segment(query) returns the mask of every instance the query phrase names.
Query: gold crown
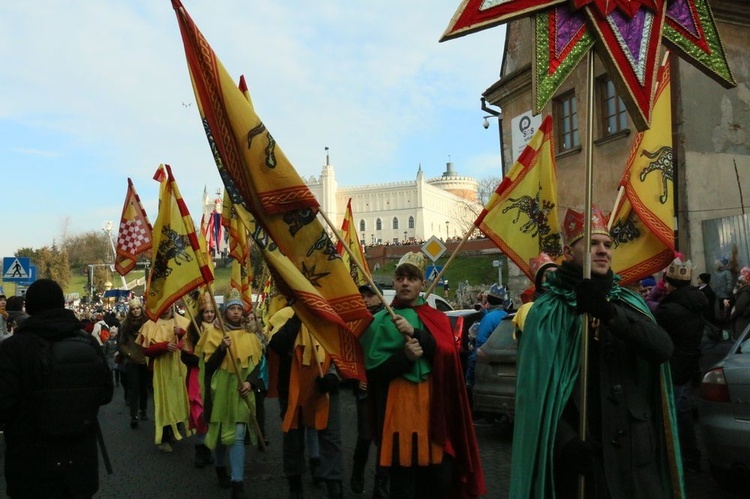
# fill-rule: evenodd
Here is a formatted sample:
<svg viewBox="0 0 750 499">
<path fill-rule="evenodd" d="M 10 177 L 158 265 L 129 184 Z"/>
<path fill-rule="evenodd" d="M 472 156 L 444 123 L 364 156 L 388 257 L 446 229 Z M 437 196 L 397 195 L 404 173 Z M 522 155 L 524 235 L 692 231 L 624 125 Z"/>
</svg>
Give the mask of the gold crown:
<svg viewBox="0 0 750 499">
<path fill-rule="evenodd" d="M 563 232 L 566 245 L 571 246 L 584 236 L 584 214 L 576 211 L 569 208 L 566 212 L 564 219 Z M 611 237 L 607 227 L 607 219 L 598 207 L 592 205 L 591 216 L 591 234 L 601 234 Z"/>
<path fill-rule="evenodd" d="M 417 268 L 422 275 L 424 275 L 425 269 L 425 259 L 424 255 L 420 252 L 409 252 L 404 254 L 398 262 L 396 268 L 400 267 L 401 265 L 408 264 L 413 266 Z"/>
<path fill-rule="evenodd" d="M 244 308 L 244 304 L 242 296 L 239 290 L 235 288 L 231 288 L 225 295 L 224 299 L 224 303 L 225 309 L 233 305 L 239 305 Z"/>
<path fill-rule="evenodd" d="M 692 275 L 692 270 L 693 266 L 690 260 L 684 262 L 678 257 L 670 264 L 666 271 L 666 277 L 680 281 L 691 281 Z"/>
</svg>

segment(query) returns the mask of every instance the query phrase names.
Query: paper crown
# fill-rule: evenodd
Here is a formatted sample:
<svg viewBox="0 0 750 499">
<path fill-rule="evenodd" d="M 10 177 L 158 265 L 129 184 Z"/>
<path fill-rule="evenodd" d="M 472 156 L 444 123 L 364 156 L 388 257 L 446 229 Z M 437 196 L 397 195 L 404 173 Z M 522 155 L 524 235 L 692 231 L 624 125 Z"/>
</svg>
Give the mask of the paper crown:
<svg viewBox="0 0 750 499">
<path fill-rule="evenodd" d="M 425 259 L 424 255 L 420 252 L 408 252 L 402 256 L 398 263 L 396 267 L 397 269 L 402 265 L 408 264 L 413 266 L 419 271 L 421 275 L 424 275 L 425 267 Z"/>
<path fill-rule="evenodd" d="M 531 258 L 529 262 L 531 274 L 535 277 L 539 271 L 551 265 L 558 265 L 546 252 L 541 252 L 537 258 Z"/>
<path fill-rule="evenodd" d="M 672 280 L 690 282 L 692 277 L 692 262 L 688 260 L 684 262 L 678 257 L 669 265 L 665 273 L 665 277 Z"/>
<path fill-rule="evenodd" d="M 244 308 L 244 303 L 241 295 L 239 291 L 235 288 L 231 288 L 225 295 L 224 299 L 224 303 L 225 309 L 233 305 L 238 305 Z"/>
<path fill-rule="evenodd" d="M 566 243 L 569 247 L 584 236 L 584 214 L 568 208 L 564 217 L 563 234 Z M 591 234 L 601 234 L 611 237 L 607 227 L 607 219 L 598 207 L 592 205 L 591 226 Z"/>
<path fill-rule="evenodd" d="M 198 308 L 201 312 L 202 311 L 212 305 L 212 301 L 211 296 L 208 292 L 202 292 L 198 299 Z"/>
</svg>

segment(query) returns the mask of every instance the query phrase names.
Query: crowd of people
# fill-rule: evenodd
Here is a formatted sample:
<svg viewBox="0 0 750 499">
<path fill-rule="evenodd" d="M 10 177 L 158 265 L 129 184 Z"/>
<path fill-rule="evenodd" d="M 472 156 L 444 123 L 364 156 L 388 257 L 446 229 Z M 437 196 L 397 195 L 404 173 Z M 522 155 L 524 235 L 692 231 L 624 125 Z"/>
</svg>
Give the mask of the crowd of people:
<svg viewBox="0 0 750 499">
<path fill-rule="evenodd" d="M 329 498 L 343 498 L 345 485 L 355 494 L 364 494 L 368 460 L 375 469 L 372 497 L 477 497 L 486 491 L 461 365 L 448 318 L 423 300 L 425 262 L 420 252 L 406 254 L 393 273 L 396 298 L 392 304 L 382 303 L 380 290 L 364 285 L 359 290 L 375 319 L 361 337 L 367 379 L 342 380 L 332 358 L 315 339 L 314 324 L 305 324 L 294 309 L 294 299 L 277 298 L 282 302 L 262 322 L 234 288 L 225 297 L 221 310 L 207 292 L 198 300 L 197 311 L 180 314 L 170 305 L 155 321 L 147 317 L 142 300 L 131 298 L 124 316 L 105 310 L 80 315 L 66 307 L 60 286 L 48 279 L 37 280 L 27 291 L 25 320 L 2 313 L 3 325 L 10 325 L 0 346 L 0 421 L 5 433 L 7 468 L 22 468 L 21 458 L 38 463 L 31 471 L 6 476 L 9 497 L 46 497 L 52 489 L 67 497 L 91 497 L 98 488 L 98 455 L 95 426 L 57 436 L 37 435 L 29 413 L 45 410 L 46 401 L 35 394 L 47 391 L 48 378 L 40 375 L 19 377 L 17 350 L 26 351 L 24 370 L 33 370 L 49 351 L 37 338 L 47 338 L 54 349 L 66 339 L 84 337 L 86 350 L 96 352 L 86 367 L 104 381 L 92 388 L 89 377 L 75 377 L 82 385 L 60 393 L 69 400 L 88 390 L 85 420 L 95 420 L 98 407 L 111 401 L 115 387 L 120 386 L 130 414 L 123 424 L 131 432 L 152 421 L 155 429 L 155 452 L 172 453 L 175 442 L 188 438 L 195 445 L 194 467 L 213 466 L 218 488 L 231 489 L 232 498 L 245 498 L 245 454 L 250 447 L 262 452 L 269 444 L 266 431 L 276 423 L 282 432 L 283 467 L 291 499 L 304 496 L 303 474 L 310 473 L 314 485 L 325 489 Z M 341 396 L 353 396 L 357 407 L 357 437 L 350 476 L 344 477 L 340 403 Z M 266 397 L 278 399 L 281 419 L 275 422 L 266 417 Z M 52 356 L 42 364 L 64 365 L 64 357 Z"/>
<path fill-rule="evenodd" d="M 235 289 L 228 291 L 221 309 L 207 292 L 197 300 L 197 309 L 167 307 L 157 320 L 148 319 L 141 298 L 130 299 L 125 316 L 104 310 L 78 315 L 66 308 L 60 286 L 44 278 L 29 286 L 26 298 L 0 296 L 0 419 L 5 435 L 7 493 L 11 497 L 46 497 L 52 489 L 74 497 L 92 497 L 98 487 L 96 411 L 112 399 L 114 388 L 120 386 L 130 411 L 124 425 L 134 431 L 153 420 L 156 452 L 172 453 L 174 443 L 188 437 L 195 448 L 194 467 L 214 467 L 217 487 L 231 490 L 232 498 L 245 498 L 246 449 L 267 449 L 267 432 L 276 423 L 282 432 L 283 467 L 291 499 L 304 497 L 304 473 L 331 498 L 343 498 L 346 485 L 354 494 L 363 494 L 368 458 L 374 446 L 372 498 L 477 497 L 486 493 L 470 404 L 476 354 L 502 321 L 513 320 L 519 352 L 510 497 L 579 497 L 582 482 L 585 497 L 671 497 L 683 490 L 682 474 L 702 471 L 689 398 L 699 379 L 700 345 L 707 325 L 729 328 L 734 338 L 750 323 L 750 267 L 741 268 L 733 290 L 711 289 L 712 274 L 699 273 L 693 286 L 694 265 L 681 254 L 657 278 L 647 277 L 634 286 L 621 286 L 611 270 L 612 240 L 600 211 L 593 208 L 590 249 L 583 246 L 583 214 L 570 210 L 565 214 L 563 255 L 557 261 L 542 253 L 530 262 L 535 282 L 520 295 L 523 303 L 516 310 L 504 286 L 493 285 L 478 297 L 477 309 L 482 312 L 466 367 L 462 363 L 448 316 L 428 306 L 423 297 L 425 262 L 421 252 L 407 252 L 392 275 L 396 299 L 384 304 L 379 286 L 367 284 L 358 289 L 374 320 L 360 338 L 366 379 L 342 380 L 334 360 L 315 339 L 314 327 L 296 313 L 293 297 L 275 297 L 275 306 L 262 320 Z M 350 392 L 357 405 L 357 435 L 350 476 L 344 477 L 340 403 Z M 45 418 L 61 400 L 72 403 L 71 416 L 51 432 Z M 70 377 L 82 386 L 59 385 L 54 374 L 68 372 L 73 357 L 93 375 Z M 265 404 L 278 399 L 280 419 L 267 418 Z M 591 277 L 582 275 L 587 252 L 591 259 Z M 589 362 L 580 363 L 584 336 Z M 722 277 L 728 262 L 718 261 L 717 271 Z"/>
</svg>

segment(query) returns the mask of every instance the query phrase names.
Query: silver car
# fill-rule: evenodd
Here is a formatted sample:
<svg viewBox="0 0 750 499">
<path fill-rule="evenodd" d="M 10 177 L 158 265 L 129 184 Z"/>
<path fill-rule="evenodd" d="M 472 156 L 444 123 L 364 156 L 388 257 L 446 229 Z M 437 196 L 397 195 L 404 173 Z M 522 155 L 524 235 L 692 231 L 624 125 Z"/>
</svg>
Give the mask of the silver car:
<svg viewBox="0 0 750 499">
<path fill-rule="evenodd" d="M 746 476 L 750 467 L 750 327 L 748 327 L 731 347 L 727 355 L 704 374 L 700 388 L 698 407 L 700 426 L 706 452 L 712 475 L 716 481 L 723 485 L 732 485 L 737 476 Z"/>
</svg>

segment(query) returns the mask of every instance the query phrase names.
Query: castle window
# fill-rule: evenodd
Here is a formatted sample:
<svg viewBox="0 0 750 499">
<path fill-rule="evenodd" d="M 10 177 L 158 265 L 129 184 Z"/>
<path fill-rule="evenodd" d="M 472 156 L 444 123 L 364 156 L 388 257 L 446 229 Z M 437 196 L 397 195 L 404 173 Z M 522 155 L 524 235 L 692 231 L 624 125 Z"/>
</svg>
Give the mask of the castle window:
<svg viewBox="0 0 750 499">
<path fill-rule="evenodd" d="M 412 216 L 410 216 L 408 220 L 408 227 L 409 229 L 413 229 L 415 228 L 415 224 L 414 217 Z"/>
<path fill-rule="evenodd" d="M 359 230 L 361 231 L 365 231 L 366 229 L 366 225 L 364 219 L 361 219 L 359 223 Z"/>
<path fill-rule="evenodd" d="M 379 217 L 376 221 L 376 230 L 380 231 L 381 229 L 382 231 L 382 221 Z"/>
<path fill-rule="evenodd" d="M 392 223 L 392 229 L 398 229 L 399 227 L 399 222 L 397 217 L 394 217 Z"/>
</svg>

